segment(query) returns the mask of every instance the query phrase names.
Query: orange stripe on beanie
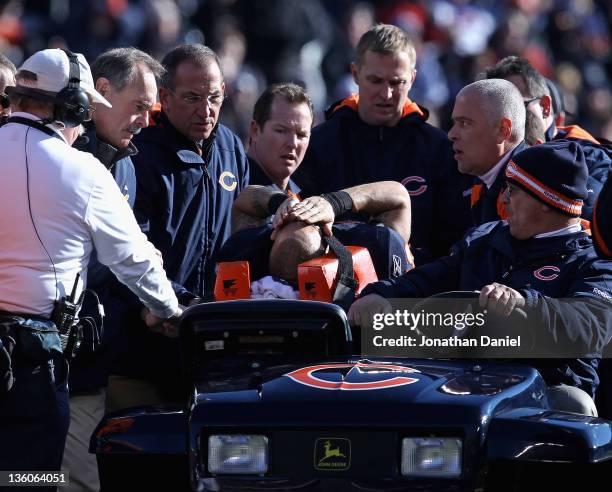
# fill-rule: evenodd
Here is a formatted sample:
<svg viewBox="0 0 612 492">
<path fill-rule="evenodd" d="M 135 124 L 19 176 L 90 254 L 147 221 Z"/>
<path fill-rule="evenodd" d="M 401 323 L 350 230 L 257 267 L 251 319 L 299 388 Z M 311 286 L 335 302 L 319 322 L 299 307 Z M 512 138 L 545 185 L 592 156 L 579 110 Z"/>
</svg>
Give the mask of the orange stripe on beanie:
<svg viewBox="0 0 612 492">
<path fill-rule="evenodd" d="M 570 216 L 581 216 L 583 201 L 588 197 L 587 186 L 588 171 L 582 149 L 574 142 L 560 140 L 531 147 L 515 155 L 506 168 L 506 175 L 507 179 L 520 187 L 535 198 L 550 206 L 555 208 Z"/>
</svg>

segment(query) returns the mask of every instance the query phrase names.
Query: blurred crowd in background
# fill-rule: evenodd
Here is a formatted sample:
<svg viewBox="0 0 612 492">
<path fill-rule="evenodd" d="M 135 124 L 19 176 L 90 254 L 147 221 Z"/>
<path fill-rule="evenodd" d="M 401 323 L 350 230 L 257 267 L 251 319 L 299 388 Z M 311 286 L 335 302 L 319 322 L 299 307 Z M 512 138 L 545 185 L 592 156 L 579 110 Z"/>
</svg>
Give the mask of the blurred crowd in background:
<svg viewBox="0 0 612 492">
<path fill-rule="evenodd" d="M 251 118 L 254 102 L 268 82 L 295 81 L 306 86 L 316 107 L 318 121 L 322 120 L 325 107 L 355 90 L 349 68 L 358 38 L 376 22 L 392 23 L 411 33 L 417 46 L 417 77 L 410 94 L 411 98 L 429 110 L 431 123 L 447 131 L 455 94 L 465 85 L 475 80 L 485 67 L 510 54 L 525 57 L 545 76 L 556 81 L 564 93 L 569 124 L 575 120 L 594 135 L 612 140 L 612 61 L 610 47 L 612 27 L 612 0 L 246 0 L 0 0 L 0 50 L 17 65 L 33 52 L 48 47 L 68 47 L 92 60 L 108 47 L 137 46 L 159 59 L 174 45 L 185 42 L 202 42 L 213 48 L 221 58 L 228 96 L 220 119 L 244 138 Z"/>
</svg>

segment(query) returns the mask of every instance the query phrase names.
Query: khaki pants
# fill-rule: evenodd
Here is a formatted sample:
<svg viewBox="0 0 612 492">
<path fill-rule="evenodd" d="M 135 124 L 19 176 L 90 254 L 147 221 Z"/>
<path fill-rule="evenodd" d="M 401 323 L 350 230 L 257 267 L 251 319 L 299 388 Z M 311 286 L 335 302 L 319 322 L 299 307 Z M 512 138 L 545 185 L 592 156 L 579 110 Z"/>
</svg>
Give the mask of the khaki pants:
<svg viewBox="0 0 612 492">
<path fill-rule="evenodd" d="M 158 388 L 154 383 L 144 380 L 136 379 L 115 375 L 111 375 L 109 379 L 106 402 L 106 411 L 109 413 L 128 408 L 133 407 L 149 405 L 159 405 L 166 402 Z"/>
<path fill-rule="evenodd" d="M 78 394 L 69 398 L 70 413 L 70 424 L 63 459 L 62 468 L 69 472 L 69 486 L 65 489 L 70 492 L 98 492 L 100 488 L 96 456 L 89 453 L 90 438 L 99 422 L 103 418 L 105 410 L 105 389 L 99 389 L 86 394 Z"/>
</svg>

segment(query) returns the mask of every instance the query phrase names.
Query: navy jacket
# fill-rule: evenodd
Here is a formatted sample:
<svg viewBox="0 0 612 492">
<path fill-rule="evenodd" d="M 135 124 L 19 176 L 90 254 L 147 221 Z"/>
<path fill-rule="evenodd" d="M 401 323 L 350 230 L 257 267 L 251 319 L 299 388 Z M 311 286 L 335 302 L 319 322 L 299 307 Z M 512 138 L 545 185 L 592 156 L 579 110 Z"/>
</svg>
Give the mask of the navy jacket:
<svg viewBox="0 0 612 492">
<path fill-rule="evenodd" d="M 163 112 L 154 115 L 155 125 L 147 128 L 133 139 L 140 152 L 134 159 L 138 186 L 135 207 L 135 215 L 149 239 L 161 252 L 169 279 L 173 281 L 179 302 L 186 303 L 195 296 L 204 297 L 214 289 L 215 261 L 218 250 L 231 233 L 231 212 L 233 201 L 248 183 L 249 173 L 247 160 L 242 143 L 232 131 L 219 124 L 200 150 L 196 144 L 183 136 L 172 126 Z"/>
<path fill-rule="evenodd" d="M 71 363 L 69 385 L 71 393 L 107 386 L 108 377 L 116 360 L 125 348 L 126 330 L 126 317 L 135 297 L 128 288 L 121 284 L 107 267 L 99 263 L 94 250 L 88 266 L 87 287 L 95 291 L 104 307 L 105 317 L 101 344 L 95 353 L 91 349 L 91 340 L 86 337 L 78 355 Z M 131 157 L 138 152 L 132 143 L 125 149 L 117 149 L 98 138 L 93 121 L 86 125 L 87 143 L 77 140 L 75 147 L 96 156 L 112 173 L 122 193 L 133 209 L 136 193 L 136 176 Z M 80 313 L 80 317 L 97 315 L 97 307 L 89 298 Z"/>
<path fill-rule="evenodd" d="M 612 262 L 598 259 L 589 236 L 584 232 L 554 237 L 520 241 L 513 239 L 505 222 L 498 221 L 485 224 L 470 231 L 453 249 L 452 255 L 412 270 L 400 278 L 376 283 L 365 288 L 362 297 L 373 292 L 388 298 L 424 298 L 442 292 L 456 290 L 474 291 L 494 282 L 502 283 L 519 291 L 526 299 L 530 314 L 535 313 L 545 330 L 537 334 L 538 340 L 554 344 L 556 339 L 571 340 L 586 352 L 598 356 L 607 341 L 612 323 Z M 537 361 L 536 365 L 549 385 L 563 383 L 579 387 L 593 395 L 598 383 L 596 370 L 598 359 L 579 359 L 567 360 L 551 359 Z M 584 298 L 585 302 L 569 303 L 559 302 L 559 298 Z"/>
<path fill-rule="evenodd" d="M 491 188 L 487 189 L 485 184 L 478 178 L 475 179 L 475 183 L 472 187 L 471 198 L 471 206 L 473 225 L 477 226 L 488 222 L 506 219 L 505 207 L 503 203 L 503 193 L 505 193 L 506 187 L 505 167 L 503 167 L 497 175 Z M 529 147 L 524 142 L 522 142 L 510 152 L 510 160 L 514 155 Z"/>
<path fill-rule="evenodd" d="M 233 201 L 248 183 L 249 174 L 247 159 L 241 142 L 235 134 L 222 125 L 217 125 L 211 137 L 202 143 L 201 148 L 178 132 L 162 112 L 153 116 L 153 124 L 133 138 L 140 152 L 134 159 L 137 181 L 137 191 L 134 212 L 149 240 L 161 251 L 167 276 L 172 282 L 180 303 L 187 305 L 194 297 L 206 297 L 213 292 L 218 251 L 231 232 L 231 213 Z M 171 400 L 183 397 L 176 394 L 180 373 L 178 341 L 152 332 L 139 320 L 139 309 L 132 309 L 126 352 L 115 368 L 117 374 L 151 380 L 158 384 L 158 388 Z"/>
<path fill-rule="evenodd" d="M 581 147 L 584 153 L 589 175 L 587 182 L 588 193 L 588 197 L 584 202 L 582 212 L 582 218 L 590 221 L 592 218 L 595 201 L 608 177 L 609 171 L 612 164 L 612 148 L 609 143 L 604 145 L 579 126 L 572 125 L 570 126 L 556 128 L 557 132 L 552 140 L 571 140 L 577 142 Z M 550 139 L 551 133 L 549 130 L 546 135 L 548 142 Z"/>
<path fill-rule="evenodd" d="M 414 103 L 409 102 L 399 123 L 393 127 L 367 125 L 361 120 L 357 112 L 357 102 L 354 96 L 332 106 L 327 113 L 328 120 L 313 129 L 308 150 L 304 160 L 294 175 L 295 180 L 306 196 L 334 191 L 361 184 L 385 180 L 395 180 L 405 185 L 411 197 L 412 209 L 412 235 L 410 243 L 417 265 L 433 258 L 448 254 L 453 243 L 459 239 L 471 225 L 468 201 L 466 191 L 471 187 L 471 177 L 460 174 L 453 156 L 451 142 L 442 131 L 426 123 L 427 112 Z"/>
</svg>

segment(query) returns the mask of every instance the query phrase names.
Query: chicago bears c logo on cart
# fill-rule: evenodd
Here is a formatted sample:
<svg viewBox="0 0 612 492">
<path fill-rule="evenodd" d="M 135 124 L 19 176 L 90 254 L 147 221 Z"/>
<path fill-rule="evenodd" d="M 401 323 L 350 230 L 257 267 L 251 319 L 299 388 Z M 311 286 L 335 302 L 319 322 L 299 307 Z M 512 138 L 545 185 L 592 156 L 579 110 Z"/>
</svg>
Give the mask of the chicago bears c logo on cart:
<svg viewBox="0 0 612 492">
<path fill-rule="evenodd" d="M 285 375 L 300 384 L 316 388 L 328 390 L 343 390 L 356 391 L 386 389 L 416 383 L 418 379 L 405 376 L 404 374 L 419 372 L 415 369 L 399 365 L 385 364 L 356 363 L 334 363 L 309 366 L 296 370 Z M 320 378 L 326 370 L 331 370 L 346 369 L 350 368 L 345 378 L 340 381 L 333 381 Z M 368 373 L 374 374 L 377 380 L 364 382 L 352 382 L 347 380 L 351 371 L 357 371 L 363 374 Z"/>
</svg>

